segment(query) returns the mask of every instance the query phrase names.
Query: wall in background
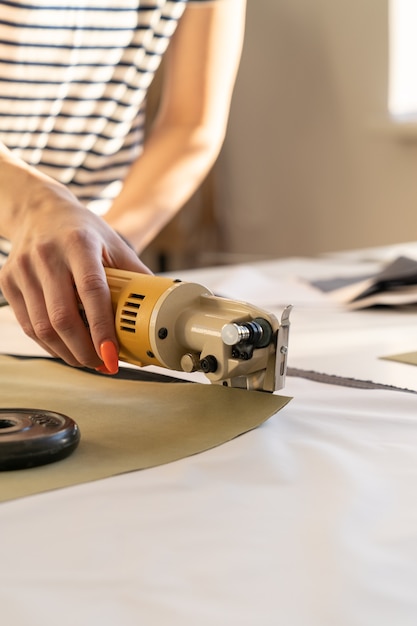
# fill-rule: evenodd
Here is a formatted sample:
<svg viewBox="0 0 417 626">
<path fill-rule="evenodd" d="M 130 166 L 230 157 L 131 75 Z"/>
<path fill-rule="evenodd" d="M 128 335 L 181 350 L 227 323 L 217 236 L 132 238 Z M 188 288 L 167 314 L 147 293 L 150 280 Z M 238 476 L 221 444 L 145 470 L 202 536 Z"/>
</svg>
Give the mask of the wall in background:
<svg viewBox="0 0 417 626">
<path fill-rule="evenodd" d="M 417 140 L 402 140 L 388 119 L 388 0 L 248 0 L 247 29 L 243 57 L 236 88 L 226 142 L 215 170 L 216 213 L 223 229 L 225 258 L 236 259 L 313 254 L 336 250 L 417 240 L 416 208 L 417 190 Z"/>
</svg>

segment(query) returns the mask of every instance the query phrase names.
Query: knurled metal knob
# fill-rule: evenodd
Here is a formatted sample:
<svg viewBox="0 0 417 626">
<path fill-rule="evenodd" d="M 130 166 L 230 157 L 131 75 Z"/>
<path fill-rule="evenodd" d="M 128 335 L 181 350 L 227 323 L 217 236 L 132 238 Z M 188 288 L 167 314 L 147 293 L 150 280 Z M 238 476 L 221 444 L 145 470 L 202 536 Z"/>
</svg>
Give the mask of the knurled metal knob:
<svg viewBox="0 0 417 626">
<path fill-rule="evenodd" d="M 245 326 L 234 323 L 230 323 L 225 325 L 224 325 L 221 331 L 221 338 L 224 344 L 231 346 L 235 345 L 243 341 L 247 341 L 250 337 L 250 330 Z"/>
</svg>

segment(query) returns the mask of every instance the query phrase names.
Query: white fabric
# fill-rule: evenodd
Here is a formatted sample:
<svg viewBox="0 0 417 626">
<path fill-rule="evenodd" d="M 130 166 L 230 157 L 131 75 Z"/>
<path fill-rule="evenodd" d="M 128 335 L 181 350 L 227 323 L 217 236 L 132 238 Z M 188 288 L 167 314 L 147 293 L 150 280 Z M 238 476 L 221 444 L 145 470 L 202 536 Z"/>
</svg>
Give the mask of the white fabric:
<svg viewBox="0 0 417 626">
<path fill-rule="evenodd" d="M 174 626 L 415 626 L 417 621 L 417 395 L 400 391 L 364 390 L 317 383 L 298 378 L 288 378 L 284 393 L 295 398 L 261 427 L 218 448 L 172 464 L 0 505 L 0 600 L 2 623 L 12 626 L 68 626 L 76 624 Z M 327 299 L 299 281 L 300 277 L 317 278 L 363 270 L 362 264 L 296 259 L 254 266 L 180 273 L 182 278 L 241 292 L 245 272 L 247 300 L 269 300 L 278 310 L 290 294 L 295 302 L 290 341 L 290 364 L 310 364 L 316 370 L 326 361 L 328 372 L 347 371 L 369 379 L 382 377 L 370 346 L 393 347 L 417 326 L 417 314 L 383 311 L 361 314 L 328 308 Z M 10 311 L 0 308 L 0 351 L 28 351 L 30 344 L 17 330 Z M 385 374 L 393 385 L 399 368 L 417 380 L 417 368 L 388 362 Z"/>
<path fill-rule="evenodd" d="M 417 481 L 417 421 L 415 396 L 398 392 L 353 390 L 291 378 L 286 390 L 295 400 L 262 427 L 215 450 L 165 466 L 1 505 L 0 510 L 2 537 L 0 544 L 0 596 L 2 622 L 11 626 L 73 624 L 172 626 L 243 626 L 287 624 L 293 626 L 414 626 L 417 618 L 417 502 L 414 494 Z"/>
</svg>

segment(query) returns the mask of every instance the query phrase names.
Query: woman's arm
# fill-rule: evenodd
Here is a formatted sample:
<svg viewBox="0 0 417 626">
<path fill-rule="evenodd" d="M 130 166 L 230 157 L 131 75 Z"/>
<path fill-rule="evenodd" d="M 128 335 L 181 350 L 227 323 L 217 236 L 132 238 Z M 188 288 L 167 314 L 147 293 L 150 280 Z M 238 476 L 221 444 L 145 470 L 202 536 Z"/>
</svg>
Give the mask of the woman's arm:
<svg viewBox="0 0 417 626">
<path fill-rule="evenodd" d="M 197 3 L 188 5 L 169 46 L 165 59 L 162 97 L 160 109 L 142 154 L 133 165 L 126 179 L 121 192 L 104 218 L 108 223 L 130 241 L 138 252 L 142 251 L 192 195 L 204 178 L 213 164 L 220 150 L 226 130 L 231 98 L 241 54 L 244 32 L 245 0 L 216 0 L 212 2 Z"/>
</svg>

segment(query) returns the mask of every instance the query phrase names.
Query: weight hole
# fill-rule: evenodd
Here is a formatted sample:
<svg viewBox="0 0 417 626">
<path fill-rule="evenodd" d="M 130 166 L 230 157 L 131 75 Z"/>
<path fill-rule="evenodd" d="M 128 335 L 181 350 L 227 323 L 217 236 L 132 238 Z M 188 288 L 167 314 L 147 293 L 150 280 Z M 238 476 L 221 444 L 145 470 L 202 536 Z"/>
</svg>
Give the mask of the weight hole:
<svg viewBox="0 0 417 626">
<path fill-rule="evenodd" d="M 10 420 L 4 419 L 0 419 L 0 429 L 5 429 L 13 427 L 17 424 L 16 423 Z"/>
</svg>

